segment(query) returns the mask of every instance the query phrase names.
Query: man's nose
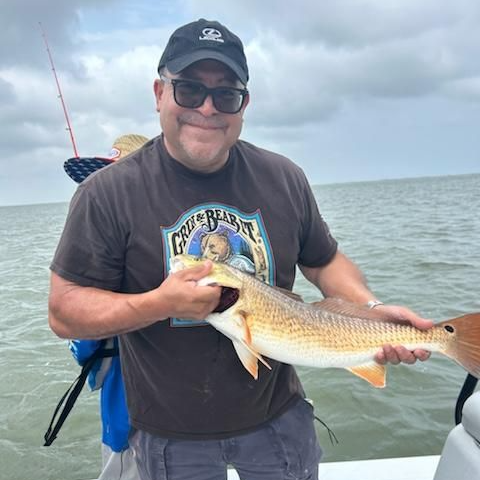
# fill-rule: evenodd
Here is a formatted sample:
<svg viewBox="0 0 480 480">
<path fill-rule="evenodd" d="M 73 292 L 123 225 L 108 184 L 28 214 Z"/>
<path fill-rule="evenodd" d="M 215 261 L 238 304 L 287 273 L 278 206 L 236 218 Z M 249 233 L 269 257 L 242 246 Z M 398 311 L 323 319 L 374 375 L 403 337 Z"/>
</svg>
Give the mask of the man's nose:
<svg viewBox="0 0 480 480">
<path fill-rule="evenodd" d="M 215 107 L 213 101 L 212 95 L 208 94 L 205 100 L 201 106 L 197 108 L 202 115 L 207 116 L 213 115 L 214 114 L 219 113 L 217 109 Z"/>
</svg>

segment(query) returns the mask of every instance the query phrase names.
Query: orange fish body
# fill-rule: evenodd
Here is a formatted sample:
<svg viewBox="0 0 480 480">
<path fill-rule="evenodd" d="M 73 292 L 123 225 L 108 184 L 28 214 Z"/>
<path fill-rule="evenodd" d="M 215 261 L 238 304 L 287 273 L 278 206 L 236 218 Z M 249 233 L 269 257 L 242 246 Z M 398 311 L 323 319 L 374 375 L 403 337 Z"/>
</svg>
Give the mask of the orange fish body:
<svg viewBox="0 0 480 480">
<path fill-rule="evenodd" d="M 223 313 L 211 313 L 205 320 L 232 340 L 235 349 L 242 363 L 254 378 L 258 378 L 258 360 L 270 368 L 262 355 L 284 363 L 323 368 L 332 367 L 345 368 L 377 387 L 385 387 L 386 368 L 374 361 L 375 354 L 386 344 L 401 345 L 409 350 L 422 349 L 441 353 L 453 359 L 476 377 L 480 377 L 480 313 L 471 314 L 437 324 L 429 330 L 421 330 L 406 324 L 389 321 L 383 317 L 380 311 L 332 298 L 310 304 L 305 303 L 296 295 L 261 282 L 252 276 L 225 264 L 214 262 L 211 273 L 199 282 L 204 285 L 217 285 L 237 290 L 239 299 Z M 207 260 L 187 255 L 180 255 L 172 259 L 172 270 L 176 271 L 194 266 Z"/>
</svg>

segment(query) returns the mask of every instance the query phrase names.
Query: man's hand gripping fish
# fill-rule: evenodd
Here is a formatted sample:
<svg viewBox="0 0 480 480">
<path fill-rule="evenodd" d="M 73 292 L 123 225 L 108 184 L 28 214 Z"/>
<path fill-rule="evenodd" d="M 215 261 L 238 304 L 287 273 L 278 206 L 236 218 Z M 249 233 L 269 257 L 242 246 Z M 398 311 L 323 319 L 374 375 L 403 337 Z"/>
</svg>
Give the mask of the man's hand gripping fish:
<svg viewBox="0 0 480 480">
<path fill-rule="evenodd" d="M 374 356 L 384 344 L 401 345 L 409 350 L 422 349 L 441 353 L 454 360 L 475 377 L 480 377 L 480 313 L 469 314 L 436 324 L 433 328 L 423 331 L 409 325 L 385 319 L 380 311 L 332 298 L 309 304 L 303 302 L 300 297 L 285 290 L 270 286 L 239 270 L 223 263 L 213 262 L 212 271 L 200 281 L 200 285 L 215 285 L 235 289 L 238 298 L 234 304 L 221 313 L 211 313 L 205 320 L 230 339 L 244 367 L 254 378 L 258 379 L 258 361 L 271 368 L 262 355 L 284 363 L 322 368 L 331 367 L 344 368 L 379 388 L 385 386 L 386 368 L 374 361 Z M 171 268 L 173 272 L 196 266 L 208 260 L 188 255 L 178 255 L 171 260 Z"/>
</svg>

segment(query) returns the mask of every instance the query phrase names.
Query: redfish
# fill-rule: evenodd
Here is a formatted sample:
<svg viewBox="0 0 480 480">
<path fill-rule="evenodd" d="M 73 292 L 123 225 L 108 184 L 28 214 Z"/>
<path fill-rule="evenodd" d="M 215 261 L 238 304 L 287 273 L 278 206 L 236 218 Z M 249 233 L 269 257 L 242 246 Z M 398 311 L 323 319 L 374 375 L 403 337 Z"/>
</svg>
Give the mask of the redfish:
<svg viewBox="0 0 480 480">
<path fill-rule="evenodd" d="M 200 281 L 200 285 L 217 285 L 234 290 L 236 301 L 223 312 L 209 314 L 205 320 L 230 339 L 243 366 L 254 378 L 258 378 L 258 360 L 270 369 L 268 362 L 263 356 L 288 364 L 324 368 L 333 367 L 346 369 L 377 387 L 385 387 L 386 367 L 373 361 L 375 354 L 386 344 L 402 346 L 409 350 L 422 349 L 440 353 L 454 360 L 475 377 L 480 377 L 480 313 L 472 313 L 438 323 L 429 330 L 420 330 L 410 325 L 389 320 L 378 310 L 332 298 L 312 303 L 304 303 L 300 297 L 286 290 L 270 286 L 252 276 L 224 263 L 213 262 L 212 271 Z M 178 255 L 171 260 L 171 271 L 177 271 L 196 266 L 208 260 L 188 255 Z"/>
</svg>

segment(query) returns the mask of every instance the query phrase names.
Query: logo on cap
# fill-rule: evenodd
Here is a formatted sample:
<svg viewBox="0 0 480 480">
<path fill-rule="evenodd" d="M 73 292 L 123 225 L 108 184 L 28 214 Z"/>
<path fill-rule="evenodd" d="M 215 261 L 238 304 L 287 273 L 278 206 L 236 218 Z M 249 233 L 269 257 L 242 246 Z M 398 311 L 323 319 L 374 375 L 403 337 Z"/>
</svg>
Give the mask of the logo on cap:
<svg viewBox="0 0 480 480">
<path fill-rule="evenodd" d="M 112 147 L 109 154 L 109 158 L 113 160 L 119 158 L 121 154 L 121 150 L 116 147 Z"/>
<path fill-rule="evenodd" d="M 224 40 L 220 31 L 216 29 L 209 27 L 202 29 L 202 34 L 204 35 L 199 37 L 199 40 L 205 40 L 214 41 L 222 43 L 224 43 Z"/>
</svg>

